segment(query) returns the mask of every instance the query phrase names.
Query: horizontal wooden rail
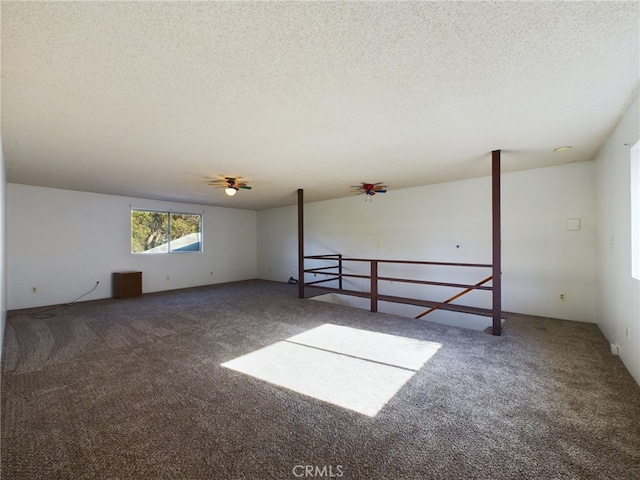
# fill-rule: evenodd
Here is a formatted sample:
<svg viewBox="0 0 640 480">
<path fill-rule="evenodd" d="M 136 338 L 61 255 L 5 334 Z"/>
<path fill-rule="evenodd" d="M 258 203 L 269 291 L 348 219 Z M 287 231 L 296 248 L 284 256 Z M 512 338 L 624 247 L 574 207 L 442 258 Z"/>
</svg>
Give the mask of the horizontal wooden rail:
<svg viewBox="0 0 640 480">
<path fill-rule="evenodd" d="M 329 275 L 338 276 L 346 278 L 364 278 L 369 279 L 371 275 L 361 274 L 344 274 L 346 273 L 338 274 L 334 273 L 314 272 L 312 268 L 311 270 L 303 270 L 307 273 L 316 273 L 322 275 Z"/>
<path fill-rule="evenodd" d="M 493 264 L 479 263 L 451 262 L 421 261 L 405 260 L 371 259 L 352 257 L 338 257 L 343 261 L 360 262 L 369 262 L 374 261 L 378 263 L 405 264 L 425 265 L 444 266 L 454 266 L 478 268 L 491 268 Z M 319 255 L 305 256 L 304 259 L 336 259 L 337 257 L 332 254 L 330 255 Z"/>
<path fill-rule="evenodd" d="M 320 283 L 324 283 L 336 280 L 338 280 L 338 277 L 333 277 L 335 278 L 329 278 L 318 280 L 317 280 L 310 282 L 306 282 L 305 286 L 306 285 L 308 286 L 315 285 Z"/>
<path fill-rule="evenodd" d="M 475 286 L 478 284 L 466 284 L 456 283 L 440 282 L 425 280 L 407 279 L 395 277 L 382 277 L 378 276 L 377 281 L 383 281 L 403 283 L 407 283 L 436 286 L 458 288 L 470 288 L 489 291 L 493 288 L 489 286 Z M 304 273 L 313 273 L 323 275 L 331 275 L 334 279 L 338 277 L 368 279 L 372 277 L 370 275 L 362 274 L 344 274 L 328 273 L 321 271 L 330 268 L 339 268 L 337 267 L 325 267 L 321 269 L 305 269 Z M 309 285 L 316 282 L 308 282 L 305 284 Z"/>
<path fill-rule="evenodd" d="M 454 283 L 430 281 L 426 280 L 406 279 L 394 277 L 382 277 L 378 276 L 377 281 L 383 281 L 403 283 L 407 283 L 436 286 L 458 288 L 470 288 L 489 291 L 493 288 L 489 286 L 476 286 L 476 284 L 468 284 Z M 330 275 L 333 277 L 356 278 L 367 279 L 371 278 L 370 275 L 362 274 L 341 274 L 321 272 L 319 269 L 305 269 L 304 273 L 314 273 L 322 275 Z M 315 282 L 306 282 L 310 284 Z"/>
<path fill-rule="evenodd" d="M 318 273 L 325 270 L 338 269 L 339 269 L 339 266 L 337 265 L 334 266 L 320 267 L 309 269 L 307 269 L 303 270 L 307 273 Z"/>
<path fill-rule="evenodd" d="M 474 289 L 485 290 L 491 290 L 493 287 L 474 286 L 476 285 L 455 283 L 441 282 L 422 280 L 405 279 L 390 277 L 378 277 L 378 281 L 388 281 L 393 282 L 408 283 L 428 285 L 447 287 L 460 288 L 465 288 L 474 287 Z"/>
</svg>

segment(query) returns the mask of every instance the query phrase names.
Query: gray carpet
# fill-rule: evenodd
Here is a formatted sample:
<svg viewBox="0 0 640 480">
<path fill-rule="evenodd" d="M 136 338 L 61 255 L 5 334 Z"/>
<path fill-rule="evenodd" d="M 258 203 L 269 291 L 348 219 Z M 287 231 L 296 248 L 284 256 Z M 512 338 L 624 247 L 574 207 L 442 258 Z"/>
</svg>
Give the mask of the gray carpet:
<svg viewBox="0 0 640 480">
<path fill-rule="evenodd" d="M 297 286 L 257 280 L 146 295 L 126 300 L 107 299 L 64 306 L 42 315 L 28 316 L 29 311 L 11 311 L 6 326 L 2 371 L 1 467 L 3 479 L 280 479 L 310 478 L 381 479 L 640 479 L 640 389 L 617 358 L 609 353 L 607 341 L 595 325 L 508 314 L 502 338 L 485 333 L 297 298 Z M 221 364 L 325 324 L 330 324 L 442 344 L 440 348 L 376 414 L 370 416 L 326 402 L 221 366 Z"/>
</svg>

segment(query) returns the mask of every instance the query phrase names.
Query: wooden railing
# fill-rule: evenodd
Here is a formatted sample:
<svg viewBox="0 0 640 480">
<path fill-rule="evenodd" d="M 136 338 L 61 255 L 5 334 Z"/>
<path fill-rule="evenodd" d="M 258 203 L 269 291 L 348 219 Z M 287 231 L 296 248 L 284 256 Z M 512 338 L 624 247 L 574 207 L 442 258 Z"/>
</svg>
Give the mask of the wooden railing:
<svg viewBox="0 0 640 480">
<path fill-rule="evenodd" d="M 492 334 L 501 335 L 502 323 L 501 240 L 501 183 L 500 179 L 501 161 L 501 150 L 492 150 L 491 155 L 491 198 L 492 264 L 401 261 L 362 259 L 345 259 L 339 254 L 312 256 L 305 256 L 304 243 L 304 189 L 297 189 L 298 263 L 298 273 L 299 277 L 298 292 L 299 298 L 305 298 L 305 285 L 311 286 L 332 281 L 327 279 L 308 284 L 304 282 L 305 273 L 323 273 L 328 274 L 330 270 L 337 270 L 332 279 L 340 283 L 334 290 L 346 294 L 370 298 L 372 311 L 377 311 L 377 300 L 425 306 L 430 309 L 443 309 L 488 316 L 492 316 Z M 487 268 L 492 268 L 491 287 L 484 287 L 485 280 L 473 285 L 464 285 L 458 284 L 385 277 L 378 276 L 379 263 L 414 264 Z M 438 302 L 378 294 L 378 282 L 383 280 L 445 286 L 457 286 L 466 289 L 460 294 L 465 294 L 473 290 L 492 290 L 492 308 L 488 309 L 452 304 L 452 301 L 461 295 L 455 295 L 442 302 Z M 370 293 L 344 289 L 342 285 L 342 278 L 349 277 L 370 278 Z M 370 275 L 345 275 L 341 265 L 346 261 L 370 262 Z M 321 267 L 317 269 L 305 270 L 305 259 L 337 260 L 335 267 Z M 323 286 L 319 288 L 331 291 L 330 287 Z"/>
<path fill-rule="evenodd" d="M 346 258 L 341 254 L 328 254 L 304 256 L 304 260 L 323 261 L 331 264 L 313 268 L 302 268 L 304 274 L 322 275 L 326 277 L 306 283 L 302 274 L 300 281 L 303 294 L 305 287 L 316 287 L 326 291 L 370 299 L 370 312 L 378 312 L 378 301 L 406 304 L 427 307 L 426 311 L 415 318 L 419 318 L 437 309 L 446 310 L 491 317 L 502 314 L 496 311 L 496 304 L 492 309 L 451 303 L 455 300 L 472 291 L 492 291 L 494 287 L 484 285 L 493 279 L 492 275 L 474 284 L 446 282 L 432 280 L 385 276 L 379 275 L 379 266 L 387 264 L 404 265 L 414 265 L 467 268 L 492 269 L 494 264 L 439 262 L 403 260 L 391 260 L 352 258 Z M 379 282 L 393 282 L 455 288 L 459 288 L 463 290 L 443 301 L 435 301 L 384 294 L 380 293 Z M 343 288 L 343 279 L 368 279 L 369 291 L 352 290 Z M 357 273 L 344 273 L 344 265 L 347 262 L 369 263 L 369 274 Z M 494 322 L 492 334 L 501 335 L 501 323 Z M 326 286 L 330 282 L 336 282 L 338 286 Z"/>
</svg>

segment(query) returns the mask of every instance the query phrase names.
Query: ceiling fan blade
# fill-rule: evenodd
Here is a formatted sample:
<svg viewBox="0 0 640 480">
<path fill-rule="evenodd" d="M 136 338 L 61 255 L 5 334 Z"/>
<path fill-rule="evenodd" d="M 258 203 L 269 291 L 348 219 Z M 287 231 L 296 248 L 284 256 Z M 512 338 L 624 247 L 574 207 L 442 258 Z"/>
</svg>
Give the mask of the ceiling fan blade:
<svg viewBox="0 0 640 480">
<path fill-rule="evenodd" d="M 237 189 L 238 188 L 245 189 L 249 190 L 253 188 L 252 187 L 247 185 L 242 185 L 236 184 Z"/>
<path fill-rule="evenodd" d="M 388 191 L 385 189 L 375 189 L 375 192 L 378 193 L 385 193 Z"/>
</svg>

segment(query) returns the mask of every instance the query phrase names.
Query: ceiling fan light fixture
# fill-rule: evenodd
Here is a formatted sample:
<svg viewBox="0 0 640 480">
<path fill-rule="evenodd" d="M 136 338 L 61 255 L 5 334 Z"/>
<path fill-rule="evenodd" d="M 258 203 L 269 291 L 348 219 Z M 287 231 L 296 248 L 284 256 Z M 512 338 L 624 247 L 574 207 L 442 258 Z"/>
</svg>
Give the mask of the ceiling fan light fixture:
<svg viewBox="0 0 640 480">
<path fill-rule="evenodd" d="M 359 185 L 351 186 L 351 188 L 357 189 L 353 191 L 356 193 L 364 193 L 365 197 L 365 201 L 370 201 L 372 196 L 378 193 L 387 193 L 386 185 L 383 185 L 383 182 L 371 183 L 363 182 Z"/>
<path fill-rule="evenodd" d="M 228 196 L 234 196 L 241 189 L 246 190 L 250 190 L 253 188 L 251 186 L 247 185 L 247 183 L 235 177 L 220 177 L 208 183 L 210 186 L 214 186 L 215 188 L 224 189 L 224 193 Z"/>
</svg>

